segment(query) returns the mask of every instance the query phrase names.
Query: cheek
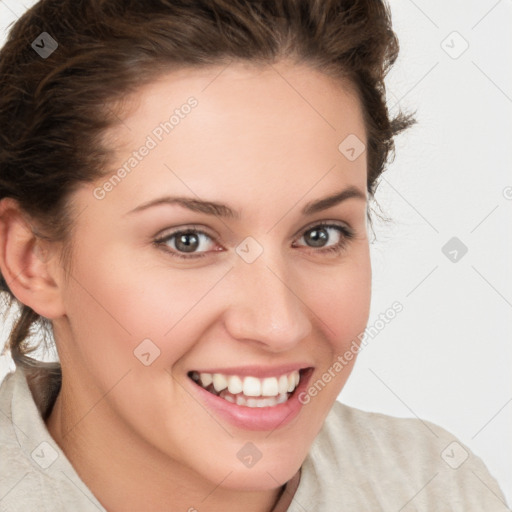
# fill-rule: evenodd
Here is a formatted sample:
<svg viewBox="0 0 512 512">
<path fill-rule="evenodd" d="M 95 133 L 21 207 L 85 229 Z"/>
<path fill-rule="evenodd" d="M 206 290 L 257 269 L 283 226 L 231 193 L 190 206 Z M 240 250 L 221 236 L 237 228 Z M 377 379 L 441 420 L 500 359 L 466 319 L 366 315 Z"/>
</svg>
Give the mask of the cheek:
<svg viewBox="0 0 512 512">
<path fill-rule="evenodd" d="M 364 332 L 368 321 L 371 298 L 371 268 L 368 250 L 358 252 L 357 257 L 340 266 L 337 270 L 333 270 L 319 280 L 314 294 L 308 293 L 315 307 L 315 311 L 322 320 L 319 324 L 325 337 L 329 341 L 331 349 L 335 352 L 335 356 L 342 354 L 351 345 L 352 341 Z"/>
<path fill-rule="evenodd" d="M 310 386 L 304 399 L 319 415 L 326 414 L 346 383 L 354 366 L 358 352 L 358 348 L 368 322 L 371 299 L 371 269 L 369 252 L 363 247 L 357 256 L 346 261 L 336 270 L 330 269 L 328 275 L 317 278 L 315 291 L 308 294 L 311 307 L 319 318 L 317 324 L 321 330 L 325 344 L 317 349 L 322 352 L 321 363 L 315 373 L 315 380 L 310 382 Z"/>
<path fill-rule="evenodd" d="M 152 358 L 158 354 L 154 367 L 169 367 L 189 349 L 189 344 L 199 336 L 201 317 L 207 314 L 207 303 L 200 300 L 218 278 L 214 275 L 202 276 L 200 270 L 173 272 L 161 264 L 128 258 L 126 249 L 105 248 L 98 257 L 91 247 L 89 251 L 81 252 L 74 269 L 64 299 L 67 305 L 67 313 L 76 349 L 95 366 L 101 365 L 101 360 L 110 361 L 109 366 L 127 366 L 137 362 L 136 355 L 139 345 L 149 348 Z"/>
</svg>

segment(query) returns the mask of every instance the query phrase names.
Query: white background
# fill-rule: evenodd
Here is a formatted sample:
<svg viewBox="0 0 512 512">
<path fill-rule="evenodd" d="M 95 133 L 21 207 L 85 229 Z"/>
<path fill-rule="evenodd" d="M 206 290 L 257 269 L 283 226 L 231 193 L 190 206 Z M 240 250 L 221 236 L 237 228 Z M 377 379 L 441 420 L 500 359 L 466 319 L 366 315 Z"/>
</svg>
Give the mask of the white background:
<svg viewBox="0 0 512 512">
<path fill-rule="evenodd" d="M 372 244 L 373 296 L 369 326 L 397 300 L 405 307 L 361 352 L 356 366 L 339 400 L 359 408 L 404 417 L 418 416 L 448 429 L 483 459 L 512 504 L 512 319 L 512 30 L 512 2 L 508 0 L 391 0 L 393 23 L 401 44 L 401 56 L 388 78 L 389 107 L 416 110 L 418 124 L 397 139 L 397 155 L 378 188 L 377 199 L 391 223 L 375 222 L 376 242 Z M 0 2 L 0 37 L 4 40 L 6 27 L 35 2 L 4 0 Z M 440 249 L 455 236 L 469 249 L 453 263 Z M 8 369 L 8 361 L 0 361 L 0 379 Z M 3 340 L 10 326 L 4 326 Z"/>
</svg>

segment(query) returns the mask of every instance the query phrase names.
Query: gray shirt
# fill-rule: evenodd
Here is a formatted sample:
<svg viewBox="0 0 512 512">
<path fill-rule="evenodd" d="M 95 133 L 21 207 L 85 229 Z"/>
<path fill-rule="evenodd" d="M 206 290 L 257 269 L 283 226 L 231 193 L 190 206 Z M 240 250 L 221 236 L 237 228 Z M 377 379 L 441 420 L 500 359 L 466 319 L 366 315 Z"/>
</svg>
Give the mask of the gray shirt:
<svg viewBox="0 0 512 512">
<path fill-rule="evenodd" d="M 420 512 L 504 512 L 509 510 L 501 490 L 480 459 L 448 432 L 434 424 L 417 419 L 402 419 L 356 409 L 335 401 L 301 468 L 299 484 L 287 512 L 357 512 L 361 511 Z M 55 389 L 41 390 L 35 401 L 22 368 L 6 376 L 0 388 L 0 512 L 97 512 L 106 510 L 80 478 L 63 452 L 47 430 L 42 413 L 53 405 Z"/>
</svg>

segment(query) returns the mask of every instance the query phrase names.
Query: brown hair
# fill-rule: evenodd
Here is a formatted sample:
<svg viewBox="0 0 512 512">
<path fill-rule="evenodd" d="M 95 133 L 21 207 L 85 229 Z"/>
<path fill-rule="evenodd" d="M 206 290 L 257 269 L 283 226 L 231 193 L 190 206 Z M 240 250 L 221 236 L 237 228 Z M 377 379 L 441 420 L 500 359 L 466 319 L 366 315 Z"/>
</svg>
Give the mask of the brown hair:
<svg viewBox="0 0 512 512">
<path fill-rule="evenodd" d="M 290 58 L 341 79 L 355 90 L 362 104 L 367 132 L 368 192 L 372 199 L 381 174 L 394 148 L 393 137 L 413 123 L 412 117 L 401 113 L 391 120 L 386 105 L 384 78 L 398 55 L 398 41 L 392 29 L 389 7 L 381 0 L 195 0 L 41 0 L 15 23 L 0 54 L 0 198 L 11 197 L 18 201 L 22 210 L 40 226 L 38 235 L 67 245 L 76 213 L 72 211 L 69 198 L 78 185 L 104 175 L 110 152 L 102 137 L 106 129 L 119 122 L 116 105 L 129 93 L 163 73 L 182 67 L 222 64 L 237 60 L 269 65 L 281 58 Z M 9 308 L 15 303 L 20 309 L 6 346 L 17 365 L 58 370 L 58 364 L 43 364 L 27 355 L 38 347 L 30 341 L 33 335 L 51 333 L 51 323 L 15 298 L 1 275 L 0 291 L 6 292 Z M 59 44 L 53 53 L 43 58 L 32 45 L 45 31 Z"/>
</svg>

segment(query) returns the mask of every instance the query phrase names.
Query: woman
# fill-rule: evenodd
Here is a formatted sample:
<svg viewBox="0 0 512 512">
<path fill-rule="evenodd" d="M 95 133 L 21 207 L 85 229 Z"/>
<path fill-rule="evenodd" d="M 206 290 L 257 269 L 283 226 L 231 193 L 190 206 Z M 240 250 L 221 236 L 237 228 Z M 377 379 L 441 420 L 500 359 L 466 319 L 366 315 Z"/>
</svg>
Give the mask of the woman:
<svg viewBox="0 0 512 512">
<path fill-rule="evenodd" d="M 1 54 L 0 265 L 3 289 L 22 308 L 8 344 L 17 367 L 1 386 L 2 506 L 5 510 L 214 511 L 442 510 L 502 510 L 501 491 L 480 460 L 443 429 L 420 420 L 398 419 L 350 408 L 335 401 L 353 367 L 369 313 L 371 281 L 368 235 L 369 205 L 393 144 L 393 137 L 413 122 L 405 114 L 390 120 L 385 104 L 384 77 L 399 51 L 385 4 L 374 1 L 203 2 L 102 0 L 42 0 L 16 23 Z M 45 329 L 55 341 L 60 363 L 46 365 L 31 359 L 30 335 Z M 449 463 L 440 456 L 448 447 Z"/>
</svg>

